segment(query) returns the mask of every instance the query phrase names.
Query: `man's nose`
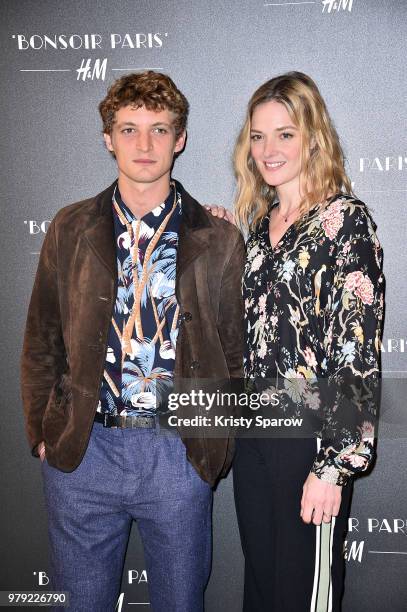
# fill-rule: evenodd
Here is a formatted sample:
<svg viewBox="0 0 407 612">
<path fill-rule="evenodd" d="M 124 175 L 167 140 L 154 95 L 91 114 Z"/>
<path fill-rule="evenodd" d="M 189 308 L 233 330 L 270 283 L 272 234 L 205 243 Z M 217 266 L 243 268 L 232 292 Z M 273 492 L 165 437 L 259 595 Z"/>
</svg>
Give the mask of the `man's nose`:
<svg viewBox="0 0 407 612">
<path fill-rule="evenodd" d="M 152 140 L 150 132 L 140 132 L 138 135 L 137 144 L 137 148 L 142 151 L 147 151 L 151 150 L 152 146 Z"/>
</svg>

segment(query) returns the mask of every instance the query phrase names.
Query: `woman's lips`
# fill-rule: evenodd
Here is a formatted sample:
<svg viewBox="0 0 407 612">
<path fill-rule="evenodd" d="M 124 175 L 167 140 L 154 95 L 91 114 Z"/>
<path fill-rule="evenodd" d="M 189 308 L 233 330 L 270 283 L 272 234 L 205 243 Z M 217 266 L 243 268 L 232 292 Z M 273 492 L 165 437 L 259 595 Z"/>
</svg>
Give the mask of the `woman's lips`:
<svg viewBox="0 0 407 612">
<path fill-rule="evenodd" d="M 284 161 L 280 161 L 276 162 L 264 162 L 264 164 L 267 170 L 271 170 L 272 171 L 277 170 L 283 166 L 286 162 Z"/>
</svg>

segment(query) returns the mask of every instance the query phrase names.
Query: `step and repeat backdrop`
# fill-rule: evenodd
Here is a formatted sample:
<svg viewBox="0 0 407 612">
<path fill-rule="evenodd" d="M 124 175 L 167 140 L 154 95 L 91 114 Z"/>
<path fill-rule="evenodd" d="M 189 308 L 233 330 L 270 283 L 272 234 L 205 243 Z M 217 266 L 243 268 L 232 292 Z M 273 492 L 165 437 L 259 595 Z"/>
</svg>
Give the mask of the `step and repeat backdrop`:
<svg viewBox="0 0 407 612">
<path fill-rule="evenodd" d="M 19 362 L 26 312 L 42 241 L 53 216 L 61 206 L 98 193 L 115 179 L 115 165 L 104 146 L 97 106 L 112 81 L 125 73 L 150 68 L 168 73 L 189 99 L 191 107 L 187 147 L 175 164 L 174 175 L 202 202 L 232 206 L 234 187 L 231 154 L 250 94 L 264 81 L 287 70 L 300 70 L 310 75 L 319 85 L 342 140 L 355 193 L 370 206 L 384 250 L 387 285 L 385 330 L 382 347 L 383 391 L 377 464 L 371 474 L 356 481 L 345 549 L 346 573 L 345 612 L 400 612 L 407 609 L 407 404 L 406 243 L 407 236 L 406 55 L 407 0 L 319 0 L 303 2 L 252 0 L 2 0 L 1 7 L 2 176 L 1 180 L 2 272 L 1 311 L 1 523 L 0 589 L 46 590 L 48 571 L 46 523 L 39 461 L 31 457 L 25 438 L 19 386 Z M 237 612 L 241 609 L 243 566 L 233 499 L 231 475 L 220 484 L 215 495 L 213 569 L 206 597 L 207 612 Z M 148 609 L 147 577 L 137 527 L 132 526 L 118 610 Z"/>
</svg>

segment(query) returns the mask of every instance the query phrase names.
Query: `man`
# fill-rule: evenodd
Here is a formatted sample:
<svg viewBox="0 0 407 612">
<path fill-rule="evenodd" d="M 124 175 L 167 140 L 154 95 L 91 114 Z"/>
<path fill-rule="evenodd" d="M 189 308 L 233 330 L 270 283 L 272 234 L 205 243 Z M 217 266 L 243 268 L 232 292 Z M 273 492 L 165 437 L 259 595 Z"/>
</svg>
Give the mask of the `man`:
<svg viewBox="0 0 407 612">
<path fill-rule="evenodd" d="M 28 314 L 22 358 L 22 390 L 27 432 L 33 455 L 41 456 L 49 523 L 52 588 L 70 592 L 70 610 L 92 612 L 115 609 L 131 522 L 136 518 L 144 547 L 152 609 L 156 612 L 195 612 L 203 609 L 203 594 L 210 570 L 212 485 L 227 472 L 232 456 L 232 442 L 226 438 L 208 438 L 203 428 L 195 436 L 159 435 L 158 414 L 173 383 L 181 389 L 184 380 L 199 388 L 199 379 L 230 379 L 242 376 L 242 320 L 241 281 L 244 253 L 243 240 L 234 226 L 211 216 L 170 175 L 174 158 L 185 146 L 188 102 L 168 76 L 152 71 L 125 76 L 112 85 L 100 106 L 106 145 L 117 161 L 118 181 L 96 197 L 62 208 L 52 220 L 43 245 Z M 191 405 L 187 416 L 195 415 Z"/>
</svg>

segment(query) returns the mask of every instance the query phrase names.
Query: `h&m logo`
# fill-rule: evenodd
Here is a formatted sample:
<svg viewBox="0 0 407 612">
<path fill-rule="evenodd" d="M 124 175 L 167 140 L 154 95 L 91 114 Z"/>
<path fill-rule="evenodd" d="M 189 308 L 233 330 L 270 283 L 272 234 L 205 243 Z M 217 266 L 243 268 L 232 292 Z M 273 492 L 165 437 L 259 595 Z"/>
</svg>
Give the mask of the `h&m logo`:
<svg viewBox="0 0 407 612">
<path fill-rule="evenodd" d="M 358 542 L 353 540 L 348 549 L 348 542 L 349 541 L 345 540 L 344 545 L 343 554 L 346 561 L 357 561 L 361 563 L 363 555 L 364 547 L 365 542 L 363 541 Z"/>
<path fill-rule="evenodd" d="M 77 75 L 77 80 L 83 79 L 81 80 L 84 81 L 87 79 L 96 80 L 100 79 L 105 80 L 106 71 L 107 65 L 107 58 L 102 60 L 98 59 L 95 60 L 92 69 L 92 63 L 91 59 L 84 60 L 83 58 L 80 68 L 76 69 Z"/>
</svg>

